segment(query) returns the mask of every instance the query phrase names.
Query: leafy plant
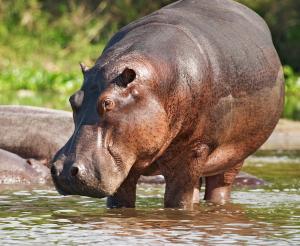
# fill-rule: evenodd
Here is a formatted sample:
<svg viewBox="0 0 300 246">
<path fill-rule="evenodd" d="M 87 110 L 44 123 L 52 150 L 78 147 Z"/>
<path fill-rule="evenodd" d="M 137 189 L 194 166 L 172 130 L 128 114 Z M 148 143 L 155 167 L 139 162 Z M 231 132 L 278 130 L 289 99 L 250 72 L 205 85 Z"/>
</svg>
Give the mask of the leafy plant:
<svg viewBox="0 0 300 246">
<path fill-rule="evenodd" d="M 91 65 L 101 53 L 107 41 L 118 29 L 132 21 L 174 1 L 168 0 L 147 1 L 143 0 L 88 0 L 84 1 L 74 0 L 62 0 L 55 3 L 51 0 L 16 0 L 12 1 L 0 0 L 0 91 L 1 95 L 0 103 L 27 103 L 42 106 L 49 105 L 56 108 L 67 108 L 66 100 L 57 100 L 57 94 L 62 98 L 68 98 L 71 92 L 79 88 L 82 80 L 78 63 L 83 61 Z M 286 80 L 286 96 L 284 117 L 295 119 L 300 119 L 300 89 L 299 82 L 300 62 L 300 1 L 294 0 L 277 1 L 273 0 L 237 0 L 253 9 L 266 20 L 272 32 L 274 42 L 283 63 L 287 65 L 284 69 Z M 31 91 L 35 96 L 31 98 L 19 96 L 31 94 L 18 94 L 20 90 Z M 56 103 L 47 103 L 39 97 L 43 94 L 48 99 Z"/>
</svg>

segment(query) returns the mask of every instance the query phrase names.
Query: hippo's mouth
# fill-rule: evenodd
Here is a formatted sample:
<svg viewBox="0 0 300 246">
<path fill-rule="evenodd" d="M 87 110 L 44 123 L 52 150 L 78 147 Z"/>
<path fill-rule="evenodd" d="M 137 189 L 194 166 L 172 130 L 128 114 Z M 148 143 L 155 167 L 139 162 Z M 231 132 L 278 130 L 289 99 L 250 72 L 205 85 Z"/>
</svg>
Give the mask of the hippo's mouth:
<svg viewBox="0 0 300 246">
<path fill-rule="evenodd" d="M 99 189 L 93 187 L 85 186 L 87 185 L 82 185 L 80 189 L 78 188 L 78 184 L 75 184 L 75 182 L 71 182 L 68 184 L 61 185 L 54 181 L 56 189 L 58 192 L 60 194 L 65 196 L 70 195 L 76 195 L 92 197 L 97 198 L 103 198 L 108 196 L 110 194 L 106 194 L 106 192 L 102 191 Z"/>
<path fill-rule="evenodd" d="M 90 185 L 81 181 L 75 180 L 70 179 L 72 178 L 65 178 L 61 176 L 57 177 L 56 177 L 52 175 L 54 185 L 59 194 L 66 196 L 69 195 L 76 195 L 87 196 L 97 198 L 103 198 L 109 195 L 105 192 L 100 189 L 102 188 L 97 187 L 100 185 Z M 95 182 L 100 183 L 100 181 L 93 181 Z"/>
<path fill-rule="evenodd" d="M 124 179 L 124 173 L 122 169 L 123 162 L 121 156 L 111 146 L 107 146 L 106 150 L 100 156 L 106 156 L 105 159 L 99 158 L 99 156 L 94 156 L 88 162 L 84 162 L 86 168 L 80 171 L 78 169 L 78 174 L 72 174 L 72 167 L 81 162 L 72 161 L 68 163 L 68 161 L 61 159 L 60 161 L 64 163 L 62 172 L 57 173 L 54 168 L 52 175 L 53 181 L 58 192 L 63 195 L 78 195 L 91 197 L 98 198 L 103 198 L 112 195 L 117 189 Z"/>
</svg>

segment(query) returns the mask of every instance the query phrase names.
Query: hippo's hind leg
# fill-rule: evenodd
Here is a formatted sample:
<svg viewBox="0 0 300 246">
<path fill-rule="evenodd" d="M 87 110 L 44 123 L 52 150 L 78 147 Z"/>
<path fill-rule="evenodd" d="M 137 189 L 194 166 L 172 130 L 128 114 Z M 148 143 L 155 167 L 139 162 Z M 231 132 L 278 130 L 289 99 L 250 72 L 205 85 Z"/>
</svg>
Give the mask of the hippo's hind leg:
<svg viewBox="0 0 300 246">
<path fill-rule="evenodd" d="M 133 208 L 135 207 L 136 195 L 136 187 L 139 176 L 139 175 L 129 173 L 128 177 L 127 177 L 118 189 L 116 193 L 113 195 L 108 197 L 107 200 L 107 207 L 110 208 Z"/>
<path fill-rule="evenodd" d="M 205 178 L 206 184 L 205 192 L 205 196 L 204 198 L 205 200 L 220 204 L 227 202 L 230 198 L 231 188 L 236 176 L 239 172 L 244 162 L 240 162 L 234 166 L 230 169 L 220 174 L 218 174 L 213 176 L 209 176 Z"/>
</svg>

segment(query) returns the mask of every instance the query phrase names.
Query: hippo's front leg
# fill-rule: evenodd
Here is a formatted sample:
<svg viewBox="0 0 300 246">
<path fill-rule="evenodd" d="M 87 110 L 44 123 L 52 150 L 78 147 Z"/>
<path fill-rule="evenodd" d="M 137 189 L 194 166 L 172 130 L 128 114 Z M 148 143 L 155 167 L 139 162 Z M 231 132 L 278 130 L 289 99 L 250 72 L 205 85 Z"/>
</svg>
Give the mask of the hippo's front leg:
<svg viewBox="0 0 300 246">
<path fill-rule="evenodd" d="M 181 170 L 182 175 L 175 177 L 177 178 L 168 177 L 167 175 L 165 176 L 166 182 L 166 187 L 164 201 L 164 206 L 167 208 L 177 208 L 192 209 L 194 203 L 198 203 L 193 199 L 194 195 L 194 192 L 198 192 L 199 181 L 199 177 L 195 176 L 194 177 L 189 175 L 188 174 L 189 171 L 185 170 Z M 198 194 L 195 195 L 198 196 Z"/>
<path fill-rule="evenodd" d="M 139 176 L 139 175 L 134 174 L 130 173 L 128 176 L 118 189 L 116 193 L 113 195 L 108 197 L 107 200 L 107 207 L 110 208 L 133 208 L 135 207 L 136 195 L 136 187 Z"/>
<path fill-rule="evenodd" d="M 199 203 L 195 199 L 198 195 L 200 184 L 200 178 L 204 165 L 209 153 L 209 149 L 207 145 L 202 145 L 192 150 L 192 154 L 187 161 L 181 159 L 173 165 L 161 165 L 160 169 L 165 178 L 166 184 L 164 202 L 165 207 L 173 208 L 180 207 L 178 208 L 192 209 L 194 203 Z"/>
</svg>

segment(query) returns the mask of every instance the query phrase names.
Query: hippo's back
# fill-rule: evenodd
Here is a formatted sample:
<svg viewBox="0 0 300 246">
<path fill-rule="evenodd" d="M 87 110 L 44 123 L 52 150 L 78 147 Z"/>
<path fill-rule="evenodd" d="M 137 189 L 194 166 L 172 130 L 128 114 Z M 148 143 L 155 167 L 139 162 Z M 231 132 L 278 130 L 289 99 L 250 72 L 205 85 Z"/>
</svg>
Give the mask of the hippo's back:
<svg viewBox="0 0 300 246">
<path fill-rule="evenodd" d="M 169 55 L 162 43 L 167 39 L 169 48 L 174 54 L 174 59 L 180 59 L 187 64 L 186 57 L 178 58 L 180 51 L 173 52 L 174 49 L 179 50 L 184 50 L 182 53 L 187 56 L 203 56 L 206 60 L 206 65 L 210 67 L 212 71 L 215 85 L 223 97 L 226 93 L 238 94 L 242 91 L 256 90 L 266 86 L 273 86 L 278 73 L 278 69 L 281 65 L 273 45 L 271 36 L 268 28 L 263 19 L 250 9 L 236 2 L 229 0 L 181 0 L 167 6 L 124 27 L 114 36 L 108 44 L 104 52 L 111 47 L 122 47 L 126 49 L 131 48 L 148 54 L 153 52 L 155 56 Z M 179 36 L 184 36 L 188 38 L 193 47 L 187 45 L 182 47 L 185 43 L 178 42 Z M 259 81 L 256 78 L 258 73 L 261 77 Z M 177 29 L 172 33 L 168 30 Z"/>
<path fill-rule="evenodd" d="M 279 119 L 283 108 L 284 83 L 281 63 L 274 47 L 269 29 L 263 19 L 250 9 L 240 4 L 230 0 L 183 0 L 166 7 L 154 14 L 168 22 L 178 26 L 189 35 L 195 44 L 199 46 L 200 53 L 205 54 L 210 68 L 212 81 L 213 95 L 215 99 L 215 105 L 208 110 L 210 126 L 206 131 L 209 138 L 218 145 L 248 141 L 246 149 L 249 153 L 256 149 L 268 138 Z"/>
<path fill-rule="evenodd" d="M 255 91 L 267 87 L 274 87 L 281 65 L 274 47 L 269 29 L 263 19 L 253 11 L 246 7 L 236 2 L 229 0 L 183 0 L 177 2 L 162 9 L 155 14 L 164 21 L 171 23 L 183 29 L 191 38 L 199 48 L 201 53 L 205 54 L 213 72 L 214 82 L 219 93 L 222 92 L 222 96 L 233 94 L 234 96 Z"/>
</svg>

